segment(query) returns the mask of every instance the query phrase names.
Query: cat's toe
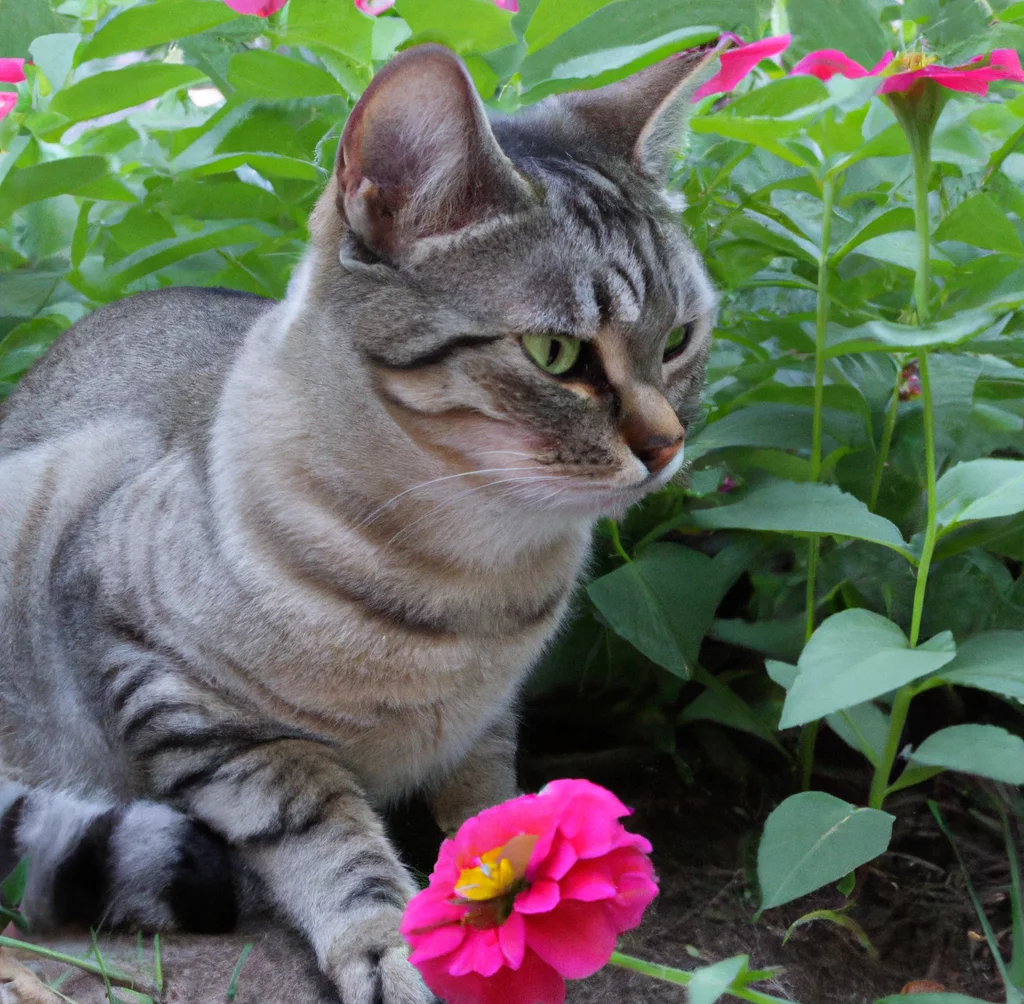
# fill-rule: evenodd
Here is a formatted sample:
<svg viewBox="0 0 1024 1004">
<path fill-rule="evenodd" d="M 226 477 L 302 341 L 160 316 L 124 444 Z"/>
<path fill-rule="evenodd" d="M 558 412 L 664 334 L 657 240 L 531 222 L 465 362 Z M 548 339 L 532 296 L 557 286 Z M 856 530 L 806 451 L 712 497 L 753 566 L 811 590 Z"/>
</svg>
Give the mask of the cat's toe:
<svg viewBox="0 0 1024 1004">
<path fill-rule="evenodd" d="M 419 974 L 408 961 L 408 948 L 403 945 L 365 951 L 336 963 L 331 974 L 339 993 L 342 1004 L 435 1004 L 437 998 L 428 990 Z"/>
</svg>

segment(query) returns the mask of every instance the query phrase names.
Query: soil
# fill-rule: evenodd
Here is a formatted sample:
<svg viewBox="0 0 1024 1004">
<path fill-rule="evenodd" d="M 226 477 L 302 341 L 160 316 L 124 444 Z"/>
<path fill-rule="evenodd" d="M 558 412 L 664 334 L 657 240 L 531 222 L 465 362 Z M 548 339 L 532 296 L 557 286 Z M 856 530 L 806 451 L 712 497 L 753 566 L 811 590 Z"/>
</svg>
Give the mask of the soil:
<svg viewBox="0 0 1024 1004">
<path fill-rule="evenodd" d="M 847 913 L 863 930 L 874 952 L 867 951 L 849 931 L 826 921 L 807 923 L 785 940 L 788 926 L 811 910 L 843 907 L 844 897 L 833 888 L 767 913 L 756 923 L 756 844 L 765 816 L 795 787 L 791 769 L 761 745 L 731 738 L 730 769 L 724 773 L 709 755 L 707 737 L 674 759 L 652 752 L 650 745 L 603 749 L 615 735 L 593 727 L 588 711 L 552 697 L 528 716 L 521 772 L 527 789 L 554 777 L 585 776 L 611 788 L 636 810 L 628 826 L 650 837 L 662 889 L 641 929 L 624 939 L 621 950 L 648 960 L 689 968 L 748 953 L 753 968 L 778 970 L 758 987 L 771 996 L 801 1004 L 871 1004 L 919 980 L 987 1002 L 1006 999 L 968 895 L 962 872 L 926 801 L 935 798 L 956 835 L 975 887 L 1009 955 L 1008 868 L 1001 837 L 977 793 L 939 777 L 923 788 L 896 795 L 888 807 L 897 818 L 891 851 L 858 871 L 853 907 Z M 164 1001 L 185 1004 L 222 1004 L 243 944 L 255 943 L 237 984 L 236 1004 L 307 1004 L 335 1000 L 297 939 L 269 922 L 257 921 L 236 935 L 223 938 L 166 937 L 163 944 Z M 685 1004 L 685 989 L 612 968 L 570 988 L 568 1004 L 617 1004 L 624 1001 Z M 827 776 L 814 777 L 814 786 L 853 801 L 862 801 L 867 777 L 825 741 L 820 761 Z M 409 810 L 393 823 L 393 832 L 416 868 L 429 870 L 437 833 L 419 810 Z M 65 976 L 60 991 L 79 1004 L 100 1004 L 107 999 L 101 981 L 77 972 Z M 107 961 L 129 969 L 138 962 L 135 937 L 104 936 L 101 941 Z M 87 952 L 88 935 L 48 943 L 73 952 Z M 48 980 L 62 972 L 59 964 L 32 965 Z M 697 776 L 683 779 L 679 765 L 691 765 Z M 144 959 L 152 957 L 147 939 Z"/>
</svg>

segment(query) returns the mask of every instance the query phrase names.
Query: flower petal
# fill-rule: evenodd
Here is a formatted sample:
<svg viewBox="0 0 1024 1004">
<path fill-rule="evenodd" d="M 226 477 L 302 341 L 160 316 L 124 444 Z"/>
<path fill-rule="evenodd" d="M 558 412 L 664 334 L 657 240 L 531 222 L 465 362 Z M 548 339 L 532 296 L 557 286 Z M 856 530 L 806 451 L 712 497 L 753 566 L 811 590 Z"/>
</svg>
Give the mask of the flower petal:
<svg viewBox="0 0 1024 1004">
<path fill-rule="evenodd" d="M 0 119 L 6 117 L 13 109 L 17 103 L 18 99 L 18 95 L 10 92 L 0 92 Z"/>
<path fill-rule="evenodd" d="M 473 973 L 458 977 L 452 975 L 443 965 L 436 962 L 427 963 L 420 970 L 429 989 L 449 1004 L 565 1004 L 565 984 L 563 978 L 533 952 L 526 950 L 522 966 L 517 970 L 503 968 L 489 978 Z"/>
<path fill-rule="evenodd" d="M 506 962 L 510 968 L 517 970 L 521 967 L 525 956 L 526 946 L 526 926 L 522 915 L 514 911 L 508 918 L 505 923 L 498 928 L 498 937 L 501 950 Z"/>
<path fill-rule="evenodd" d="M 567 874 L 560 884 L 561 899 L 589 902 L 612 899 L 618 894 L 618 888 L 613 878 L 612 870 L 607 857 L 598 860 L 581 861 Z"/>
<path fill-rule="evenodd" d="M 285 7 L 287 0 L 223 0 L 232 9 L 241 14 L 254 15 L 265 18 Z"/>
<path fill-rule="evenodd" d="M 19 58 L 13 58 L 5 57 L 0 59 L 0 82 L 9 83 L 20 83 L 26 79 L 23 68 L 26 60 Z"/>
<path fill-rule="evenodd" d="M 764 59 L 781 54 L 790 44 L 791 34 L 771 36 L 747 45 L 724 51 L 720 58 L 721 65 L 718 73 L 694 92 L 693 100 L 697 101 L 708 95 L 730 91 Z"/>
<path fill-rule="evenodd" d="M 415 965 L 450 954 L 458 949 L 462 944 L 466 936 L 467 928 L 458 924 L 448 924 L 421 935 L 416 941 L 414 949 L 410 956 L 410 962 Z"/>
<path fill-rule="evenodd" d="M 494 4 L 501 9 L 513 12 L 518 12 L 519 9 L 517 0 L 493 0 Z"/>
<path fill-rule="evenodd" d="M 561 898 L 558 883 L 548 879 L 542 879 L 533 883 L 531 887 L 518 895 L 515 900 L 515 911 L 524 914 L 535 914 L 549 912 L 557 906 Z"/>
<path fill-rule="evenodd" d="M 472 929 L 460 947 L 448 961 L 448 971 L 453 976 L 463 976 L 473 972 L 482 976 L 491 977 L 503 967 L 504 960 L 499 943 L 497 928 Z"/>
<path fill-rule="evenodd" d="M 564 837 L 560 834 L 556 834 L 549 853 L 536 867 L 536 877 L 551 879 L 555 881 L 561 880 L 578 860 L 578 855 L 574 846 Z M 527 878 L 531 878 L 529 872 Z"/>
<path fill-rule="evenodd" d="M 812 75 L 825 82 L 838 74 L 850 79 L 857 79 L 871 75 L 875 71 L 870 71 L 838 49 L 824 49 L 811 52 L 797 62 L 791 71 L 791 75 Z M 890 52 L 889 59 L 893 58 Z"/>
<path fill-rule="evenodd" d="M 617 932 L 602 904 L 589 904 L 565 900 L 554 912 L 532 915 L 526 919 L 527 945 L 566 979 L 579 979 L 591 975 L 607 963 L 616 946 Z"/>
<path fill-rule="evenodd" d="M 354 0 L 356 8 L 363 13 L 372 16 L 376 16 L 392 7 L 396 0 Z"/>
</svg>

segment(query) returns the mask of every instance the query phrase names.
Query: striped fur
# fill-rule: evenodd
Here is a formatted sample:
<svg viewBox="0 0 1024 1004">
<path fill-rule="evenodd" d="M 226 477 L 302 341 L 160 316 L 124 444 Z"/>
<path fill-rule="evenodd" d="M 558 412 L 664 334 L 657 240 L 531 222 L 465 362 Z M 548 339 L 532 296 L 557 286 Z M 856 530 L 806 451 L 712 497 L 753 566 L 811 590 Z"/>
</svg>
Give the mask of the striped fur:
<svg viewBox="0 0 1024 1004">
<path fill-rule="evenodd" d="M 228 926 L 252 882 L 307 939 L 346 1004 L 421 1004 L 431 998 L 406 960 L 397 922 L 414 885 L 383 831 L 378 811 L 416 791 L 427 794 L 442 830 L 515 792 L 515 704 L 526 674 L 555 634 L 585 560 L 593 519 L 624 508 L 673 476 L 683 455 L 656 467 L 636 445 L 684 427 L 697 410 L 714 295 L 655 173 L 651 121 L 677 112 L 697 57 L 661 65 L 585 99 L 550 99 L 525 116 L 488 123 L 459 61 L 434 46 L 405 53 L 373 83 L 347 127 L 338 171 L 312 216 L 312 244 L 283 304 L 207 289 L 143 293 L 81 320 L 28 375 L 0 413 L 0 811 L 0 868 L 30 858 L 26 914 L 39 926 L 79 923 L 210 930 Z M 550 332 L 581 339 L 581 365 L 564 379 L 542 372 L 523 351 L 522 335 Z M 693 333 L 680 357 L 662 361 L 667 332 L 683 324 Z M 434 97 L 421 108 L 398 99 L 413 84 Z M 452 143 L 438 147 L 430 116 L 442 116 Z"/>
</svg>

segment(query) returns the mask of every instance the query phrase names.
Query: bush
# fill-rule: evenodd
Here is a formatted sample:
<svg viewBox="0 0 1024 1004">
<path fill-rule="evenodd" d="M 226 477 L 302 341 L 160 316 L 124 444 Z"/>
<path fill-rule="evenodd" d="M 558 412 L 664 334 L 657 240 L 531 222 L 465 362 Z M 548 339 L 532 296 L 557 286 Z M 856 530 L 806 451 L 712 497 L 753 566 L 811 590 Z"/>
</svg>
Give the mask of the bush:
<svg viewBox="0 0 1024 1004">
<path fill-rule="evenodd" d="M 836 48 L 870 68 L 891 48 L 909 65 L 957 65 L 994 49 L 1024 47 L 1024 4 L 967 0 L 788 0 L 769 11 L 764 0 L 523 0 L 517 15 L 484 0 L 403 0 L 374 20 L 344 0 L 293 0 L 269 19 L 237 15 L 218 0 L 18 2 L 4 7 L 3 56 L 31 56 L 14 110 L 0 124 L 0 382 L 5 392 L 67 325 L 99 305 L 139 290 L 180 284 L 221 285 L 280 297 L 305 239 L 305 217 L 330 170 L 345 116 L 378 65 L 399 48 L 423 40 L 443 41 L 462 53 L 484 98 L 507 111 L 557 91 L 611 82 L 672 52 L 732 30 L 749 39 L 789 29 L 794 40 L 779 63 L 763 62 L 730 99 L 709 97 L 694 107 L 689 146 L 673 182 L 687 196 L 686 220 L 723 294 L 702 428 L 690 431 L 690 482 L 661 493 L 599 534 L 600 572 L 581 598 L 578 622 L 554 652 L 542 680 L 576 680 L 603 662 L 617 684 L 657 708 L 661 743 L 671 750 L 677 725 L 702 720 L 745 731 L 785 752 L 800 727 L 798 760 L 807 783 L 821 721 L 862 757 L 867 769 L 862 807 L 810 790 L 787 799 L 769 819 L 759 857 L 764 909 L 836 880 L 886 848 L 893 819 L 883 808 L 893 792 L 955 770 L 1011 786 L 1024 782 L 1019 706 L 1024 696 L 1024 240 L 1024 93 L 1017 82 L 995 82 L 986 96 L 921 85 L 890 103 L 876 94 L 879 78 L 792 76 L 785 71 L 813 49 Z M 1007 702 L 1004 724 L 965 723 L 939 730 L 899 760 L 908 708 L 917 696 L 939 686 L 981 689 Z M 713 675 L 700 659 L 708 637 L 751 652 L 742 670 Z M 720 602 L 742 578 L 743 600 L 723 617 Z"/>
</svg>

